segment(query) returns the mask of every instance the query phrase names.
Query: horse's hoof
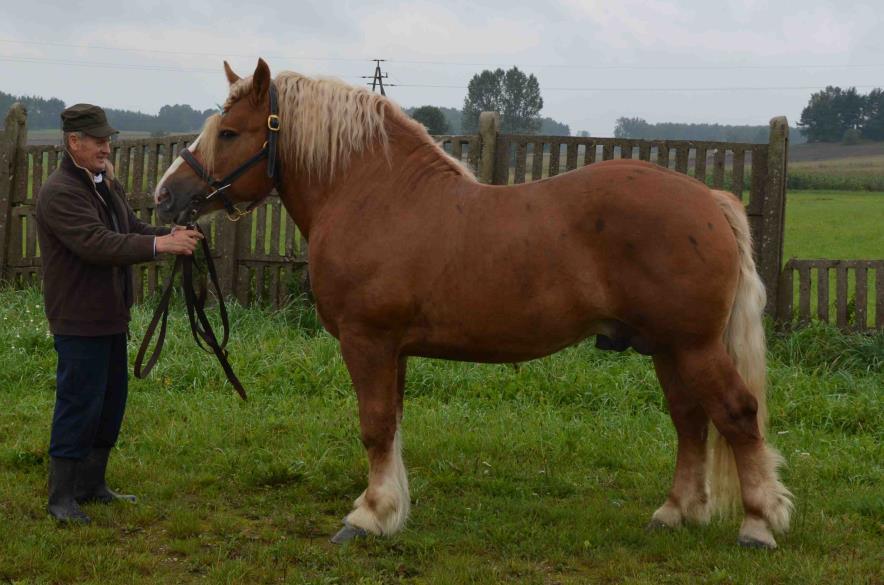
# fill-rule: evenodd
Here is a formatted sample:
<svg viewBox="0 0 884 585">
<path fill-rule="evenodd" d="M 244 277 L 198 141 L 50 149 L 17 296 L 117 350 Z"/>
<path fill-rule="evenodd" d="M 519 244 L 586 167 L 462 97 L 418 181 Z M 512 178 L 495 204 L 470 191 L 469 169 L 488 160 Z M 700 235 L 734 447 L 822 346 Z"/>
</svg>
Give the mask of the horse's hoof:
<svg viewBox="0 0 884 585">
<path fill-rule="evenodd" d="M 344 520 L 344 525 L 330 540 L 331 543 L 336 544 L 342 544 L 358 538 L 363 538 L 369 535 L 368 531 L 362 528 L 354 526 L 345 521 Z"/>
<path fill-rule="evenodd" d="M 651 519 L 647 524 L 645 528 L 646 532 L 652 532 L 673 530 L 675 528 L 669 525 L 662 521 L 658 519 Z"/>
<path fill-rule="evenodd" d="M 738 538 L 738 543 L 741 547 L 766 550 L 772 550 L 777 548 L 776 542 L 766 542 L 750 537 L 742 536 Z"/>
</svg>

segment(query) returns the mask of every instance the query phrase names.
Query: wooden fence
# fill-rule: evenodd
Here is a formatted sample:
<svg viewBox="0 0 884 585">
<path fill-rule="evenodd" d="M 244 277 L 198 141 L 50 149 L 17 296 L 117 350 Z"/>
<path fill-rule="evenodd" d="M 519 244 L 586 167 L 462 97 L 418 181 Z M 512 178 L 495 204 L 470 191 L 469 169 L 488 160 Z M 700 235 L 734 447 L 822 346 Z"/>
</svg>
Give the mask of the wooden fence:
<svg viewBox="0 0 884 585">
<path fill-rule="evenodd" d="M 884 330 L 884 260 L 801 260 L 793 258 L 787 261 L 781 274 L 777 312 L 780 322 L 804 325 L 813 320 L 835 324 L 841 329 L 862 332 L 873 330 Z"/>
<path fill-rule="evenodd" d="M 780 286 L 792 286 L 784 271 L 781 276 L 788 134 L 786 118 L 771 119 L 769 143 L 759 144 L 662 140 L 658 141 L 500 134 L 498 114 L 486 112 L 481 115 L 479 135 L 436 136 L 447 152 L 475 170 L 480 182 L 499 184 L 519 183 L 548 177 L 598 161 L 620 158 L 643 159 L 696 177 L 714 188 L 726 188 L 747 200 L 750 223 L 755 240 L 758 268 L 768 292 L 768 312 L 789 320 L 793 317 L 778 291 Z M 230 291 L 242 303 L 263 302 L 277 307 L 305 289 L 306 243 L 275 195 L 248 218 L 231 224 L 220 213 L 201 222 L 209 236 L 224 291 Z M 41 263 L 34 220 L 34 196 L 61 159 L 59 146 L 26 146 L 27 118 L 23 107 L 14 106 L 7 115 L 4 133 L 0 140 L 0 280 L 19 286 L 39 283 Z M 196 135 L 178 135 L 158 138 L 114 142 L 112 156 L 118 178 L 128 187 L 130 204 L 143 221 L 156 222 L 151 192 L 169 164 Z M 133 289 L 137 302 L 157 292 L 168 262 L 157 261 L 140 265 L 134 272 Z M 878 300 L 875 323 L 881 328 L 881 285 L 875 288 Z M 867 294 L 868 288 L 854 287 L 858 294 Z"/>
</svg>

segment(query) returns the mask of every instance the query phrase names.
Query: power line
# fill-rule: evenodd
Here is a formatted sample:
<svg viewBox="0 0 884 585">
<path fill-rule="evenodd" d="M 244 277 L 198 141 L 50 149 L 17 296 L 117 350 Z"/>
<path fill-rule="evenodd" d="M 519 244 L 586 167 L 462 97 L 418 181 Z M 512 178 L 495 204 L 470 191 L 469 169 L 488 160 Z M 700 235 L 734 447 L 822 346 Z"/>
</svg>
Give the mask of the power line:
<svg viewBox="0 0 884 585">
<path fill-rule="evenodd" d="M 819 90 L 821 86 L 816 85 L 812 86 L 788 86 L 752 87 L 674 87 L 670 88 L 624 87 L 543 87 L 542 91 L 603 92 L 720 92 L 743 91 L 796 91 Z M 467 86 L 451 85 L 417 84 L 400 83 L 398 87 L 429 88 L 468 89 Z M 881 87 L 881 85 L 859 85 L 847 84 L 858 89 L 871 89 Z"/>
<path fill-rule="evenodd" d="M 519 65 L 525 70 L 550 68 L 592 70 L 738 70 L 742 69 L 751 70 L 811 69 L 844 69 L 877 68 L 884 69 L 884 64 L 851 64 L 837 65 L 821 64 L 769 65 L 735 64 L 730 65 L 720 64 L 680 65 L 640 65 L 632 64 L 596 65 L 542 64 L 527 64 Z M 390 62 L 402 64 L 433 65 L 483 67 L 512 67 L 514 63 L 479 63 L 432 61 L 390 59 Z"/>
<path fill-rule="evenodd" d="M 542 91 L 583 92 L 752 92 L 775 91 L 811 91 L 821 89 L 817 84 L 810 86 L 764 86 L 696 87 L 544 87 Z M 93 68 L 103 68 L 163 72 L 202 73 L 218 74 L 217 69 L 201 68 L 185 68 L 173 66 L 109 62 L 96 62 L 60 59 L 50 59 L 34 57 L 12 57 L 0 56 L 0 62 L 9 62 Z M 381 72 L 380 63 L 384 59 L 375 59 L 376 65 L 374 76 L 336 76 L 343 79 L 372 79 L 371 85 L 373 90 L 379 85 L 384 95 L 384 85 L 414 88 L 454 89 L 466 90 L 468 86 L 458 85 L 408 83 L 384 84 L 383 80 L 389 75 Z M 871 89 L 881 87 L 881 85 L 843 84 L 858 89 Z"/>
<path fill-rule="evenodd" d="M 7 62 L 54 65 L 61 65 L 77 67 L 121 69 L 150 71 L 167 72 L 200 73 L 219 74 L 219 68 L 189 68 L 160 65 L 108 62 L 95 62 L 75 60 L 51 59 L 32 57 L 14 57 L 0 56 L 0 61 Z M 344 79 L 357 79 L 357 76 L 342 76 L 335 76 Z"/>
<path fill-rule="evenodd" d="M 179 51 L 156 49 L 135 48 L 91 45 L 38 41 L 28 41 L 8 39 L 0 39 L 0 43 L 4 43 L 71 48 L 78 48 L 90 50 L 135 52 L 140 53 L 149 53 L 192 56 L 206 56 L 230 58 L 256 58 L 298 60 L 321 61 L 356 62 L 363 63 L 372 59 L 360 58 L 344 58 L 299 56 L 295 57 L 275 55 L 256 55 L 190 51 Z"/>
<path fill-rule="evenodd" d="M 529 63 L 520 65 L 525 69 L 555 68 L 566 69 L 599 70 L 765 70 L 792 69 L 884 69 L 884 64 L 826 64 L 816 63 L 794 64 L 701 64 L 679 65 L 621 64 L 604 65 L 600 64 L 576 65 L 560 63 L 543 63 L 533 64 Z M 166 54 L 171 55 L 191 55 L 235 58 L 257 58 L 261 56 L 270 59 L 341 62 L 356 62 L 377 61 L 374 59 L 347 57 L 327 57 L 237 54 L 213 52 L 185 51 L 178 51 L 159 49 L 135 48 L 64 43 L 45 41 L 32 41 L 9 39 L 0 39 L 0 43 L 77 48 L 92 50 Z M 432 60 L 384 59 L 391 63 L 422 65 L 482 67 L 510 67 L 513 63 L 463 62 Z"/>
</svg>

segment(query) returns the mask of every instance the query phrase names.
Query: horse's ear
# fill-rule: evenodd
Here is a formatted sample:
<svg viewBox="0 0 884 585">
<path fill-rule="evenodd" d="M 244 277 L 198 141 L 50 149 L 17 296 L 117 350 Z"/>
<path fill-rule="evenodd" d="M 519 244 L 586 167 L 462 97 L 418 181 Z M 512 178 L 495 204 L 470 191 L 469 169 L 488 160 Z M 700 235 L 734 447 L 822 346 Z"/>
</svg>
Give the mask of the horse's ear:
<svg viewBox="0 0 884 585">
<path fill-rule="evenodd" d="M 240 80 L 240 78 L 232 69 L 227 61 L 225 59 L 224 64 L 224 68 L 226 76 L 230 85 L 231 85 Z"/>
<path fill-rule="evenodd" d="M 259 100 L 263 98 L 268 91 L 271 80 L 271 76 L 269 67 L 265 61 L 261 58 L 259 58 L 252 80 L 252 88 L 254 96 Z"/>
</svg>

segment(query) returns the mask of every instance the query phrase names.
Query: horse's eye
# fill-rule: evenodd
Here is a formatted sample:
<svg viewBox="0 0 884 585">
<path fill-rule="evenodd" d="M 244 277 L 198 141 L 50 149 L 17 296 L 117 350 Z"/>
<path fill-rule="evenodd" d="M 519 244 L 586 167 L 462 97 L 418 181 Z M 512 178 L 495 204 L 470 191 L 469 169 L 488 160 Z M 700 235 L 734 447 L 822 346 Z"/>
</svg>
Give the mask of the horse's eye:
<svg viewBox="0 0 884 585">
<path fill-rule="evenodd" d="M 234 131 L 224 129 L 226 130 L 221 130 L 219 133 L 219 137 L 223 139 L 231 139 L 236 137 L 237 133 Z"/>
</svg>

